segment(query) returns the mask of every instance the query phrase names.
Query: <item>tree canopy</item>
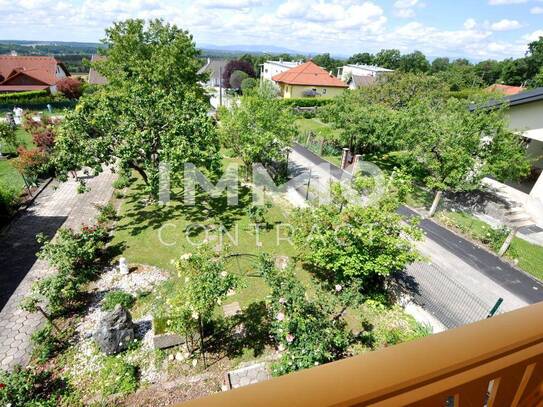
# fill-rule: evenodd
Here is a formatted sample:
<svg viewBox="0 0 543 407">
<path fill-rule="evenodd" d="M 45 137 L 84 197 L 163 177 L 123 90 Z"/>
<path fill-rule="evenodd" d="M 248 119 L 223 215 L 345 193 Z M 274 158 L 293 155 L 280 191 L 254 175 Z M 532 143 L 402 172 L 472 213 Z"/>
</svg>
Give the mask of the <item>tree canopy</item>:
<svg viewBox="0 0 543 407">
<path fill-rule="evenodd" d="M 75 111 L 68 113 L 60 128 L 55 147 L 55 164 L 61 176 L 70 171 L 89 166 L 95 172 L 101 172 L 104 165 L 112 165 L 117 162 L 123 170 L 136 170 L 148 186 L 152 195 L 157 195 L 159 180 L 159 166 L 161 162 L 168 163 L 175 175 L 182 173 L 184 163 L 189 162 L 211 171 L 217 170 L 219 161 L 219 141 L 213 124 L 208 115 L 208 105 L 203 96 L 203 90 L 197 81 L 202 78 L 198 73 L 197 51 L 190 35 L 174 25 L 165 24 L 158 20 L 151 21 L 147 27 L 142 20 L 128 20 L 114 25 L 106 31 L 107 58 L 96 66 L 111 82 L 95 92 L 82 97 Z"/>
</svg>

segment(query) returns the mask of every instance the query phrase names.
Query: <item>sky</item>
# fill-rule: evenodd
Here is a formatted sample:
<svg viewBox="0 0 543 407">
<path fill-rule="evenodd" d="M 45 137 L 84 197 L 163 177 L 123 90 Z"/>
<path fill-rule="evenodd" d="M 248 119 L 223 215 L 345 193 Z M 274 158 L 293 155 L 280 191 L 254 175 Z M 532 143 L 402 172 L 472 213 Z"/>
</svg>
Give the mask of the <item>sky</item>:
<svg viewBox="0 0 543 407">
<path fill-rule="evenodd" d="M 431 57 L 444 56 L 468 58 L 472 60 L 499 59 L 523 56 L 527 44 L 543 35 L 543 0 L 335 0 L 122 0 L 0 0 L 0 39 L 97 42 L 103 37 L 104 29 L 116 21 L 128 18 L 162 18 L 192 32 L 197 44 L 233 45 L 272 45 L 308 53 L 329 52 L 334 55 L 350 55 L 357 52 L 375 52 L 383 48 L 397 48 L 404 52 L 419 50 Z"/>
</svg>

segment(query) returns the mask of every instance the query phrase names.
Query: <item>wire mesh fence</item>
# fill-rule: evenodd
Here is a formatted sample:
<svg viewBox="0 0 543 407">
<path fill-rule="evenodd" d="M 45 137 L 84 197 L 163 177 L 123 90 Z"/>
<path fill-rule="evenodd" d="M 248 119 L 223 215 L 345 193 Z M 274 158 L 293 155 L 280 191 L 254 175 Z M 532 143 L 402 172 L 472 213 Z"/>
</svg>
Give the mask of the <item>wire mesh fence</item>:
<svg viewBox="0 0 543 407">
<path fill-rule="evenodd" d="M 487 318 L 499 298 L 491 303 L 479 297 L 452 276 L 443 272 L 436 265 L 424 263 L 414 263 L 408 267 L 404 273 L 399 273 L 396 277 L 397 281 L 411 294 L 414 302 L 432 315 L 448 328 L 453 328 Z M 499 308 L 495 314 L 502 313 Z"/>
</svg>

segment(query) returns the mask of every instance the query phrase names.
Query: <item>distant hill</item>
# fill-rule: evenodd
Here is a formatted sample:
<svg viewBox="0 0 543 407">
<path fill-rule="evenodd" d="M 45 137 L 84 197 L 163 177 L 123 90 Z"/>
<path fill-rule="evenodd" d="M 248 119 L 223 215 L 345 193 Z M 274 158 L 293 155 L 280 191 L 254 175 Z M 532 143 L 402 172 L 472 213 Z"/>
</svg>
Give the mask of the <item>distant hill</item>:
<svg viewBox="0 0 543 407">
<path fill-rule="evenodd" d="M 222 46 L 210 44 L 205 44 L 197 44 L 199 48 L 205 51 L 210 50 L 222 51 L 240 53 L 249 53 L 256 54 L 254 53 L 265 54 L 287 54 L 302 55 L 306 54 L 306 53 L 286 48 L 270 45 L 234 45 Z"/>
</svg>

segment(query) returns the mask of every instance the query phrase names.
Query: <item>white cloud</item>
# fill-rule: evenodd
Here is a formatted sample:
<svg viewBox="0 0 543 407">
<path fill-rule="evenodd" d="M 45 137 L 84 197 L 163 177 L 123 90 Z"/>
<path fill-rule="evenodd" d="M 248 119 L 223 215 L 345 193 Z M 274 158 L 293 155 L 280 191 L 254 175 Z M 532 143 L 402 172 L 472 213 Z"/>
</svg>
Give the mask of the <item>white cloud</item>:
<svg viewBox="0 0 543 407">
<path fill-rule="evenodd" d="M 504 5 L 521 4 L 526 3 L 530 0 L 489 0 L 488 3 L 488 4 L 493 6 L 500 5 Z"/>
<path fill-rule="evenodd" d="M 542 14 L 543 14 L 543 7 L 542 7 L 537 6 L 530 9 L 530 13 L 535 15 Z"/>
<path fill-rule="evenodd" d="M 536 41 L 541 37 L 543 37 L 543 29 L 541 29 L 525 35 L 521 38 L 527 43 L 531 43 L 530 42 Z"/>
<path fill-rule="evenodd" d="M 419 0 L 397 0 L 394 4 L 394 13 L 396 17 L 403 18 L 412 18 L 416 16 L 416 13 L 414 9 L 417 5 L 421 6 L 422 4 L 419 3 Z"/>
<path fill-rule="evenodd" d="M 201 5 L 207 8 L 225 9 L 229 9 L 238 10 L 247 8 L 255 6 L 259 6 L 263 4 L 262 0 L 202 0 Z"/>
<path fill-rule="evenodd" d="M 518 29 L 522 27 L 522 26 L 520 22 L 516 20 L 502 19 L 501 21 L 495 22 L 491 24 L 490 25 L 491 30 L 496 31 L 508 31 Z"/>
<path fill-rule="evenodd" d="M 476 20 L 472 18 L 468 18 L 464 23 L 464 28 L 468 30 L 470 30 L 474 29 L 477 25 Z"/>
</svg>

